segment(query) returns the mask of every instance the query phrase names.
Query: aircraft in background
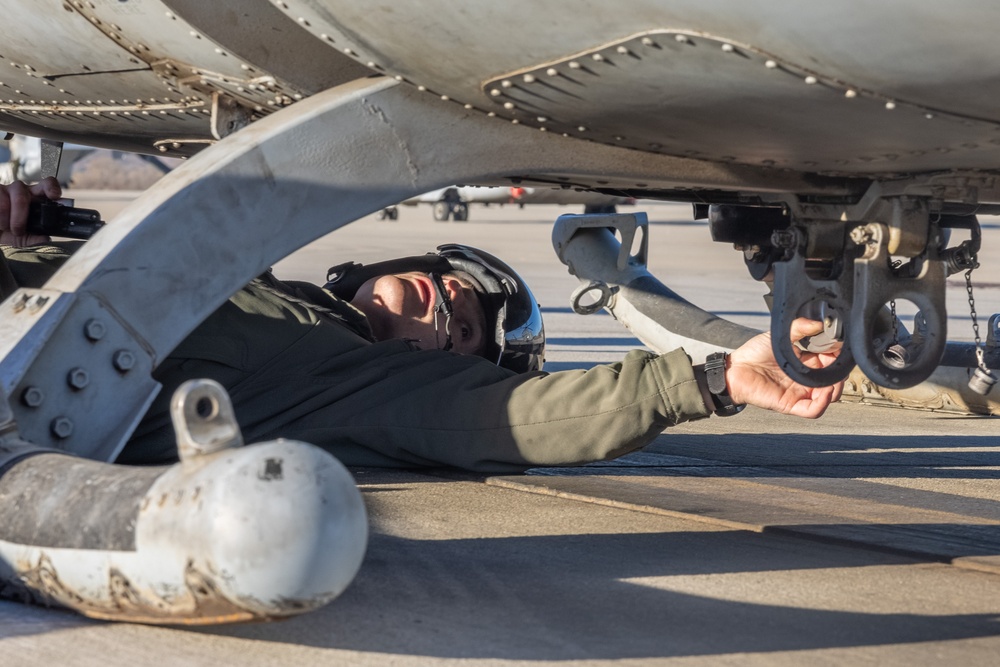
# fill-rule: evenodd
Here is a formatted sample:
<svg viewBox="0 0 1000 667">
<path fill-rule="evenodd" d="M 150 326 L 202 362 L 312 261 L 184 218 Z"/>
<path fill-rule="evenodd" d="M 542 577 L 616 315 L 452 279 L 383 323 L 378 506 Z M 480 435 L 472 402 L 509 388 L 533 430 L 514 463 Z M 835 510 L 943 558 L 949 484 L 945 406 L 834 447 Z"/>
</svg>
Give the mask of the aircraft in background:
<svg viewBox="0 0 1000 667">
<path fill-rule="evenodd" d="M 495 205 L 503 206 L 509 204 L 521 207 L 530 204 L 558 204 L 562 205 L 583 204 L 583 213 L 615 213 L 618 205 L 634 205 L 635 199 L 565 188 L 485 186 L 451 186 L 439 189 L 402 201 L 400 206 L 417 206 L 421 204 L 430 204 L 434 220 L 441 222 L 451 219 L 457 222 L 469 220 L 470 204 Z M 392 206 L 384 209 L 379 213 L 380 219 L 398 220 L 398 207 Z"/>
<path fill-rule="evenodd" d="M 228 297 L 276 261 L 332 230 L 400 202 L 455 183 L 592 192 L 605 196 L 693 202 L 714 240 L 736 246 L 751 275 L 770 286 L 773 352 L 788 375 L 812 387 L 850 378 L 856 392 L 935 409 L 960 404 L 970 411 L 995 412 L 997 403 L 984 397 L 994 382 L 1000 323 L 992 318 L 976 346 L 947 343 L 946 278 L 977 268 L 981 238 L 975 214 L 1000 212 L 999 3 L 842 0 L 836 3 L 653 0 L 623 4 L 588 0 L 466 0 L 457 12 L 452 0 L 373 4 L 356 0 L 122 0 L 110 2 L 2 0 L 6 22 L 0 102 L 0 131 L 43 138 L 42 174 L 58 174 L 58 149 L 71 143 L 189 160 L 156 182 L 91 240 L 40 290 L 22 290 L 0 304 L 0 423 L 18 446 L 0 450 L 0 469 L 32 447 L 51 448 L 96 461 L 112 461 L 161 387 L 151 375 L 155 366 Z M 168 521 L 148 556 L 80 548 L 42 549 L 0 539 L 0 580 L 31 583 L 37 593 L 96 617 L 155 622 L 216 622 L 297 614 L 329 601 L 354 576 L 365 535 L 361 509 L 296 517 L 313 541 L 281 540 L 284 516 L 248 533 L 200 529 L 163 500 L 138 517 L 123 510 L 106 520 L 123 523 L 86 535 L 148 539 L 147 521 Z M 620 213 L 570 221 L 556 239 L 558 252 L 581 278 L 591 255 L 571 255 L 579 240 L 616 227 L 622 236 L 600 277 L 586 278 L 610 309 L 629 302 L 627 286 L 636 286 L 636 311 L 626 319 L 634 331 L 649 322 L 693 345 L 732 349 L 750 334 L 662 292 L 650 314 L 642 219 Z M 197 417 L 221 415 L 222 398 L 202 388 L 177 400 L 206 408 L 175 414 L 184 466 L 171 468 L 172 479 L 191 480 L 215 449 L 239 441 L 235 419 L 204 425 Z M 802 365 L 790 340 L 791 321 L 803 315 L 824 320 L 828 331 L 809 345 L 842 344 L 839 361 L 822 372 Z M 269 487 L 224 500 L 234 506 L 272 509 L 276 463 L 306 450 L 295 447 L 253 463 Z M 316 489 L 283 487 L 288 507 L 317 507 L 329 499 Z M 972 375 L 974 391 L 906 395 L 939 379 L 951 389 Z M 897 325 L 896 301 L 910 301 L 920 312 L 909 332 Z M 261 568 L 237 574 L 212 559 L 224 552 Z M 245 541 L 270 536 L 257 559 L 242 558 Z M 255 446 L 225 450 L 233 458 L 268 450 Z M 96 466 L 87 483 L 123 472 Z M 289 562 L 304 563 L 298 579 L 288 577 Z M 140 507 L 139 496 L 110 507 Z M 99 359 L 81 375 L 80 360 Z"/>
</svg>

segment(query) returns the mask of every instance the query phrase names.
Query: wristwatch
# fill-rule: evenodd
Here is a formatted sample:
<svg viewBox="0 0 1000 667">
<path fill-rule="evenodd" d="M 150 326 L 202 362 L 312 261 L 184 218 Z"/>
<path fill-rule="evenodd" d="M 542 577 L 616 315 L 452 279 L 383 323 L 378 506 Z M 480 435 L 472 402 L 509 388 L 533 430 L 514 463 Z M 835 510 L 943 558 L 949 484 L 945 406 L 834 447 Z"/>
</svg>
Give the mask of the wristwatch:
<svg viewBox="0 0 1000 667">
<path fill-rule="evenodd" d="M 718 352 L 709 355 L 706 359 L 705 368 L 707 383 L 715 408 L 714 414 L 718 416 L 729 416 L 739 414 L 747 405 L 734 403 L 728 392 L 725 375 L 727 355 L 725 352 Z"/>
</svg>

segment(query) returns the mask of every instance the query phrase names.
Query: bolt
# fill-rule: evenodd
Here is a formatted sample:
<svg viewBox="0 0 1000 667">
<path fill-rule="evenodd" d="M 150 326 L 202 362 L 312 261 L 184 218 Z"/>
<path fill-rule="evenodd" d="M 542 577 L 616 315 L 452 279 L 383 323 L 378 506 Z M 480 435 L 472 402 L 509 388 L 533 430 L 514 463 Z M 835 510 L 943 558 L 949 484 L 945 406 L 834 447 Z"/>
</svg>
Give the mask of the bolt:
<svg viewBox="0 0 1000 667">
<path fill-rule="evenodd" d="M 77 367 L 70 370 L 67 376 L 67 383 L 72 389 L 78 391 L 86 388 L 89 384 L 89 374 L 82 368 Z"/>
<path fill-rule="evenodd" d="M 790 230 L 776 230 L 772 232 L 771 240 L 771 244 L 777 248 L 794 248 L 797 243 L 796 234 Z"/>
<path fill-rule="evenodd" d="M 27 294 L 21 294 L 17 301 L 14 304 L 14 311 L 19 312 L 23 310 L 26 306 L 30 298 Z"/>
<path fill-rule="evenodd" d="M 29 386 L 24 389 L 21 396 L 22 403 L 27 407 L 36 408 L 40 406 L 44 400 L 44 392 L 38 387 Z"/>
<path fill-rule="evenodd" d="M 122 373 L 126 373 L 134 367 L 135 363 L 135 357 L 129 350 L 117 350 L 113 357 L 113 364 L 116 370 Z"/>
<path fill-rule="evenodd" d="M 864 245 L 870 242 L 873 238 L 870 230 L 865 226 L 859 226 L 850 231 L 850 240 L 857 245 Z"/>
<path fill-rule="evenodd" d="M 50 424 L 51 434 L 58 439 L 65 439 L 71 436 L 74 428 L 71 420 L 66 417 L 56 417 Z"/>
<path fill-rule="evenodd" d="M 49 301 L 49 297 L 40 295 L 36 295 L 30 303 L 28 307 L 30 311 L 35 312 L 39 310 Z"/>
<path fill-rule="evenodd" d="M 106 327 L 102 322 L 96 319 L 91 319 L 86 322 L 84 329 L 84 333 L 88 340 L 95 342 L 103 338 L 106 333 Z"/>
</svg>

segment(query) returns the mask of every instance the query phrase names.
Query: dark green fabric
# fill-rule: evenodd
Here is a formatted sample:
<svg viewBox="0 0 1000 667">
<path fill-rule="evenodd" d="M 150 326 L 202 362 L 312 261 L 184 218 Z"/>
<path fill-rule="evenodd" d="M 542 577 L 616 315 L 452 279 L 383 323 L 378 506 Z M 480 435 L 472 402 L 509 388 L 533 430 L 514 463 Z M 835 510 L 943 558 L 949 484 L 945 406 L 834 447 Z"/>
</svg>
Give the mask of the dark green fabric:
<svg viewBox="0 0 1000 667">
<path fill-rule="evenodd" d="M 266 274 L 241 290 L 182 342 L 153 374 L 165 386 L 118 460 L 127 463 L 159 463 L 174 460 L 176 453 L 168 409 L 170 395 L 184 380 L 205 377 L 220 381 L 228 390 L 247 443 L 282 437 L 301 440 L 323 447 L 349 466 L 454 466 L 479 471 L 511 471 L 539 465 L 568 465 L 611 458 L 648 444 L 665 426 L 708 415 L 688 358 L 681 350 L 660 356 L 634 350 L 619 363 L 582 370 L 517 375 L 480 358 L 433 350 L 420 352 L 403 340 L 372 342 L 364 317 L 349 304 L 295 285 L 286 285 Z M 21 262 L 34 266 L 31 271 L 19 266 L 13 273 L 33 280 L 51 269 L 44 252 L 35 256 L 22 252 L 8 254 L 12 267 Z"/>
</svg>

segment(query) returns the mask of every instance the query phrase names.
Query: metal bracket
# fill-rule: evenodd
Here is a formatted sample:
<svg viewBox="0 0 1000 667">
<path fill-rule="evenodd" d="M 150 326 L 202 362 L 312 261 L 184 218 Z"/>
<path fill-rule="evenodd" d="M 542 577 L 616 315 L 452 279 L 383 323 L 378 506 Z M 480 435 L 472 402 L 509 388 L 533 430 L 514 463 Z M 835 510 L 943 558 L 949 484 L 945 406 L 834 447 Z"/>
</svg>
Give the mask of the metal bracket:
<svg viewBox="0 0 1000 667">
<path fill-rule="evenodd" d="M 253 115 L 251 111 L 237 103 L 229 97 L 223 95 L 215 91 L 212 96 L 211 119 L 211 127 L 212 135 L 217 139 L 221 139 L 248 125 L 252 121 Z"/>
<path fill-rule="evenodd" d="M 553 230 L 553 245 L 561 260 L 566 263 L 563 251 L 570 239 L 581 229 L 612 228 L 621 233 L 621 243 L 616 260 L 617 271 L 623 271 L 630 266 L 645 269 L 648 261 L 648 218 L 644 212 L 630 214 L 594 214 L 561 216 Z M 641 231 L 639 251 L 633 255 L 631 251 L 635 243 L 636 235 Z M 570 272 L 576 274 L 571 265 Z"/>
<path fill-rule="evenodd" d="M 176 435 L 179 458 L 185 464 L 195 463 L 200 457 L 230 448 L 243 447 L 243 438 L 227 392 L 218 382 L 207 379 L 185 381 L 174 393 L 171 403 L 171 416 Z"/>
<path fill-rule="evenodd" d="M 789 259 L 774 263 L 774 289 L 771 322 L 772 350 L 781 368 L 789 377 L 803 385 L 817 387 L 830 385 L 847 378 L 855 364 L 849 341 L 844 340 L 839 357 L 829 366 L 820 369 L 807 367 L 799 358 L 790 339 L 790 333 L 793 321 L 800 317 L 836 318 L 845 326 L 849 326 L 848 315 L 852 309 L 853 275 L 848 266 L 829 279 L 812 278 L 807 272 L 804 255 L 798 251 L 805 243 L 800 230 L 793 227 L 783 233 L 792 235 L 792 245 L 796 250 Z"/>
<path fill-rule="evenodd" d="M 890 264 L 890 233 L 885 225 L 873 223 L 863 228 L 867 246 L 865 254 L 854 262 L 854 300 L 848 332 L 850 344 L 860 368 L 872 381 L 889 388 L 905 388 L 914 386 L 927 379 L 941 362 L 947 341 L 947 320 L 945 300 L 945 283 L 947 275 L 947 263 L 931 255 L 911 260 L 919 265 L 916 274 L 911 276 L 899 275 Z M 921 328 L 919 344 L 910 345 L 908 362 L 900 367 L 889 364 L 872 342 L 876 336 L 876 324 L 880 311 L 892 299 L 907 299 L 918 307 L 925 323 Z"/>
<path fill-rule="evenodd" d="M 40 174 L 41 178 L 52 177 L 57 177 L 59 170 L 63 149 L 63 142 L 47 139 L 41 139 L 41 167 Z"/>
<path fill-rule="evenodd" d="M 41 344 L 60 353 L 43 355 L 40 349 L 26 350 L 24 355 L 33 354 L 34 358 L 22 360 L 23 373 L 11 395 L 15 399 L 12 406 L 23 437 L 30 442 L 94 459 L 113 460 L 161 387 L 151 376 L 154 361 L 142 344 L 107 305 L 92 295 L 84 293 L 74 297 L 63 295 L 57 300 L 70 303 L 61 315 L 62 321 Z M 103 437 L 93 438 L 94 433 L 103 433 Z"/>
</svg>

